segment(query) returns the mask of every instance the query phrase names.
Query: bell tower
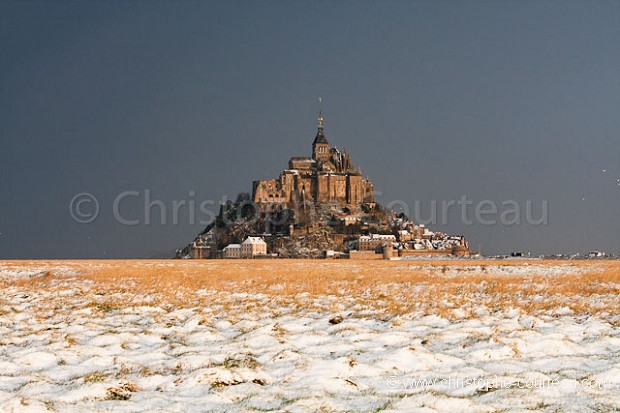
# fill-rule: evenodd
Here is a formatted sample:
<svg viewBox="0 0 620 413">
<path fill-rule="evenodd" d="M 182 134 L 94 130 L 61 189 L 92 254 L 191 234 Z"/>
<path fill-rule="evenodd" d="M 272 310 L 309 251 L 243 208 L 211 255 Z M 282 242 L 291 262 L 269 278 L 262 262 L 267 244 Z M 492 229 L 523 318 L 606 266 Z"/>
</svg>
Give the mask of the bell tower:
<svg viewBox="0 0 620 413">
<path fill-rule="evenodd" d="M 330 155 L 330 149 L 329 144 L 324 135 L 323 130 L 322 102 L 322 100 L 319 96 L 319 108 L 318 127 L 318 131 L 312 145 L 312 158 L 316 161 L 320 160 L 318 159 L 328 160 Z"/>
</svg>

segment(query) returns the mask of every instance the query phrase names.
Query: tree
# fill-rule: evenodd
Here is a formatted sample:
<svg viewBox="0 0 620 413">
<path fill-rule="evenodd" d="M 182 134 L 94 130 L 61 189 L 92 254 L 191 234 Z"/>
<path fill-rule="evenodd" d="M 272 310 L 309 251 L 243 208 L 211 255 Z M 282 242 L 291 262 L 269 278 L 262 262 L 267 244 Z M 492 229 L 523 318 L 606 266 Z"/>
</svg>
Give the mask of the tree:
<svg viewBox="0 0 620 413">
<path fill-rule="evenodd" d="M 250 193 L 246 192 L 241 192 L 237 195 L 235 203 L 238 204 L 248 201 L 252 198 L 251 197 Z"/>
</svg>

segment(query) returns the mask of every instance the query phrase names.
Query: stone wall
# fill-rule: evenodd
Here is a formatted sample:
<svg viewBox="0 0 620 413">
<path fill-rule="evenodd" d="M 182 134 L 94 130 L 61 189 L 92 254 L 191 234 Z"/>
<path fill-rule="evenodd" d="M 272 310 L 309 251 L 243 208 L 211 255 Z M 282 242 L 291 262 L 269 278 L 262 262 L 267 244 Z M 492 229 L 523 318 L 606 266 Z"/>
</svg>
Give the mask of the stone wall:
<svg viewBox="0 0 620 413">
<path fill-rule="evenodd" d="M 373 251 L 350 251 L 349 254 L 349 258 L 353 260 L 379 260 L 383 259 L 383 254 L 378 254 Z"/>
</svg>

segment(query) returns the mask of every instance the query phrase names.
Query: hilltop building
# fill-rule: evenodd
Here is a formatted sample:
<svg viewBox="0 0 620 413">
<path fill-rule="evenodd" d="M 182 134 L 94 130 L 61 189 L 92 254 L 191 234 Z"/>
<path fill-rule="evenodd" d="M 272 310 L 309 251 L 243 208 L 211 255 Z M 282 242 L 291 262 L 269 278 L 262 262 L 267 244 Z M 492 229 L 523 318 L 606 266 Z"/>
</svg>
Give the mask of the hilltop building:
<svg viewBox="0 0 620 413">
<path fill-rule="evenodd" d="M 253 181 L 252 201 L 263 211 L 267 205 L 278 205 L 292 209 L 301 204 L 310 203 L 317 205 L 332 202 L 352 206 L 374 203 L 374 191 L 372 183 L 362 177 L 361 168 L 356 170 L 346 150 L 341 151 L 335 147 L 331 147 L 326 138 L 324 132 L 322 110 L 319 108 L 318 131 L 312 143 L 312 157 L 293 157 L 289 160 L 288 168 L 281 173 L 278 179 Z"/>
<path fill-rule="evenodd" d="M 364 235 L 359 237 L 358 242 L 358 251 L 374 251 L 378 247 L 387 243 L 396 242 L 397 240 L 395 235 L 368 234 L 370 235 Z"/>
</svg>

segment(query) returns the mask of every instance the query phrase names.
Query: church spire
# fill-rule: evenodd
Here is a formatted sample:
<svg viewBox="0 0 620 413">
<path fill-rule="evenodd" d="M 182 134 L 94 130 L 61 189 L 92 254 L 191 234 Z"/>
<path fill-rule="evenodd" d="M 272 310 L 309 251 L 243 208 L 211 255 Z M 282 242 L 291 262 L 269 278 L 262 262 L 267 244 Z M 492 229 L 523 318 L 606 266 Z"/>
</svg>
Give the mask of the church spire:
<svg viewBox="0 0 620 413">
<path fill-rule="evenodd" d="M 313 153 L 313 159 L 317 160 L 320 158 L 329 159 L 330 153 L 329 155 L 330 150 L 328 142 L 325 137 L 323 130 L 322 102 L 322 98 L 319 96 L 319 109 L 318 126 L 318 130 L 315 138 L 312 145 Z"/>
<path fill-rule="evenodd" d="M 318 130 L 317 134 L 313 143 L 313 145 L 320 143 L 328 145 L 328 143 L 324 135 L 323 128 L 322 102 L 322 98 L 320 96 L 319 99 L 319 109 L 318 126 Z M 329 149 L 325 149 L 326 153 Z"/>
<path fill-rule="evenodd" d="M 323 129 L 323 125 L 322 106 L 322 97 L 319 97 L 319 110 L 318 125 L 318 129 L 321 130 Z"/>
</svg>

